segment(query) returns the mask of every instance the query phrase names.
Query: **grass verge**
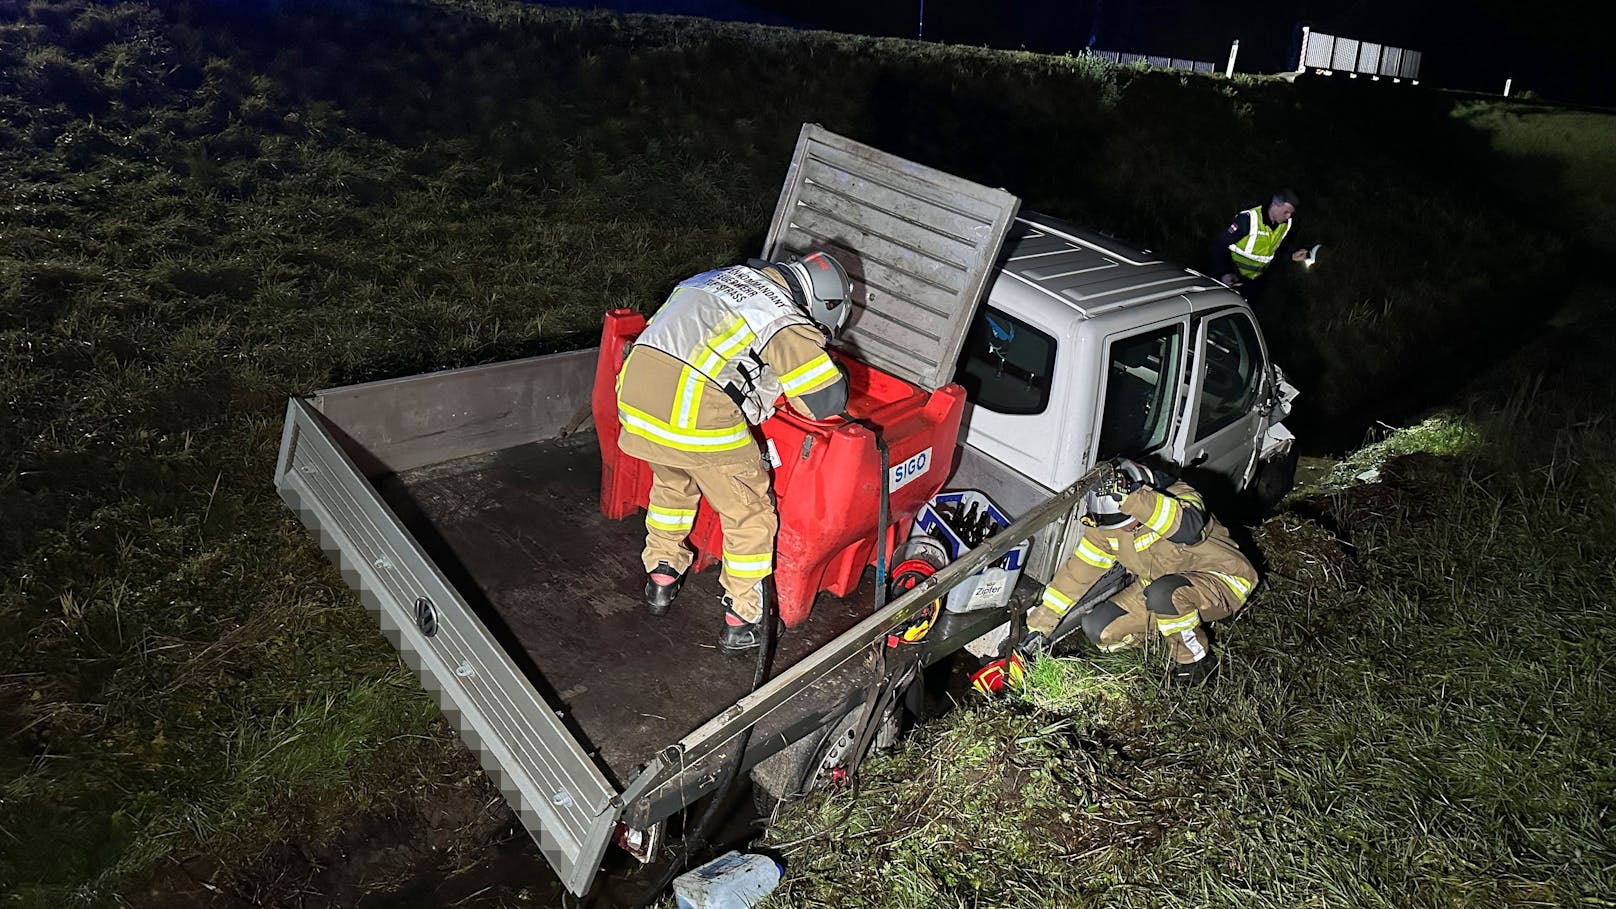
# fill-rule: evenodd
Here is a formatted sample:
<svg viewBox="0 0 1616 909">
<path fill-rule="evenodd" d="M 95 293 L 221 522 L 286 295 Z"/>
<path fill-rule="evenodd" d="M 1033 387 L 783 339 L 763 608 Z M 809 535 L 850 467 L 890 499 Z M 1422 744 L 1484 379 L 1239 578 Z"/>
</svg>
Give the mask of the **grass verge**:
<svg viewBox="0 0 1616 909">
<path fill-rule="evenodd" d="M 1616 855 L 1609 817 L 1616 808 L 1616 704 L 1605 641 L 1616 552 L 1611 507 L 1616 484 L 1616 428 L 1597 408 L 1612 390 L 1596 356 L 1568 360 L 1566 350 L 1539 350 L 1516 363 L 1471 405 L 1462 451 L 1453 453 L 1454 432 L 1427 427 L 1391 439 L 1403 453 L 1381 464 L 1379 481 L 1317 494 L 1256 529 L 1267 571 L 1249 612 L 1218 637 L 1225 665 L 1215 688 L 1181 693 L 1163 683 L 1159 652 L 1044 660 L 1019 700 L 972 706 L 872 765 L 845 829 L 785 848 L 793 866 L 776 906 L 1160 906 L 1296 907 L 1602 906 L 1616 901 L 1608 871 Z M 769 837 L 787 845 L 844 811 L 848 793 L 818 796 L 783 816 Z M 1569 345 L 1608 349 L 1616 334 L 1609 320 L 1600 328 L 1583 327 Z M 1518 383 L 1548 362 L 1563 367 L 1552 384 Z"/>
</svg>

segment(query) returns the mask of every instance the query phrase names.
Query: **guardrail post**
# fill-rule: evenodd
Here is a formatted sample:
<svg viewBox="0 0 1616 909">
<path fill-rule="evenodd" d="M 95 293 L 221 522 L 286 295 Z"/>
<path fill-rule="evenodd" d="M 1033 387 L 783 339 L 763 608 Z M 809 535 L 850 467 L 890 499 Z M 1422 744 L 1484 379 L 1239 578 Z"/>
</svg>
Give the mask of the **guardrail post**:
<svg viewBox="0 0 1616 909">
<path fill-rule="evenodd" d="M 1232 76 L 1239 48 L 1239 40 L 1236 39 L 1232 42 L 1224 74 L 1226 78 Z"/>
</svg>

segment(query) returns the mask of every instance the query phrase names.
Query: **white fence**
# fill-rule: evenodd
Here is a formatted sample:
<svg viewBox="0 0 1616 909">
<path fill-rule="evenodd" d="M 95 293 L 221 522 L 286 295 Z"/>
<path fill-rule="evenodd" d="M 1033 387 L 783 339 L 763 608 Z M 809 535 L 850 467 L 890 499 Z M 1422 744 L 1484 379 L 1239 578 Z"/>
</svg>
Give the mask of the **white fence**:
<svg viewBox="0 0 1616 909">
<path fill-rule="evenodd" d="M 1088 53 L 1117 64 L 1141 64 L 1149 67 L 1208 73 L 1213 73 L 1218 69 L 1213 62 L 1165 56 L 1090 49 Z"/>
<path fill-rule="evenodd" d="M 1302 46 L 1297 72 L 1313 69 L 1327 74 L 1339 71 L 1355 76 L 1361 74 L 1376 78 L 1386 77 L 1398 81 L 1408 79 L 1417 83 L 1422 55 L 1419 51 L 1316 32 L 1304 28 Z"/>
</svg>

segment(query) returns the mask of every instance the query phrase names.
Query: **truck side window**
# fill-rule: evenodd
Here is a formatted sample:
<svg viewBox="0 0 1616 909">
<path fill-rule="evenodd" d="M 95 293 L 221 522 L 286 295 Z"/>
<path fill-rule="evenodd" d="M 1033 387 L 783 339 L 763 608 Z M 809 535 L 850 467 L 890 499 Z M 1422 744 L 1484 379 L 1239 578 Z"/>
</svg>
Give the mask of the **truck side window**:
<svg viewBox="0 0 1616 909">
<path fill-rule="evenodd" d="M 976 405 L 1001 413 L 1017 415 L 1041 413 L 1046 408 L 1050 394 L 1056 347 L 1054 338 L 1020 320 L 984 305 L 967 333 L 955 379 L 966 391 L 968 399 Z"/>
<path fill-rule="evenodd" d="M 1119 456 L 1135 456 L 1151 451 L 1166 442 L 1172 421 L 1173 397 L 1180 373 L 1179 361 L 1182 345 L 1182 330 L 1177 324 L 1114 341 L 1110 345 L 1106 370 L 1107 379 L 1096 458 L 1101 460 Z"/>
<path fill-rule="evenodd" d="M 1195 436 L 1196 441 L 1204 439 L 1250 412 L 1257 399 L 1263 375 L 1263 356 L 1255 328 L 1246 315 L 1235 313 L 1209 321 L 1206 337 L 1205 365 L 1200 394 L 1200 407 Z"/>
</svg>

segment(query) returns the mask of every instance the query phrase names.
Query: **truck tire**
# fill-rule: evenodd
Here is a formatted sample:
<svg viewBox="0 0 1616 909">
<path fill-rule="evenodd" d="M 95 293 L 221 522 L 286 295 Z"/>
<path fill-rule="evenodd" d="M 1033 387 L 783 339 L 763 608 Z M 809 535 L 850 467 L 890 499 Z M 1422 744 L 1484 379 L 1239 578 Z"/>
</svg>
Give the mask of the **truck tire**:
<svg viewBox="0 0 1616 909">
<path fill-rule="evenodd" d="M 751 771 L 756 807 L 764 814 L 770 813 L 777 802 L 798 797 L 828 785 L 835 780 L 838 770 L 845 768 L 848 755 L 856 739 L 865 708 L 861 702 L 845 713 L 757 765 Z M 894 699 L 869 745 L 872 751 L 888 750 L 895 745 L 901 733 L 903 708 L 900 699 Z"/>
<path fill-rule="evenodd" d="M 1248 490 L 1248 498 L 1257 516 L 1265 515 L 1274 509 L 1294 487 L 1299 457 L 1299 453 L 1293 445 L 1288 453 L 1261 463 Z"/>
</svg>

